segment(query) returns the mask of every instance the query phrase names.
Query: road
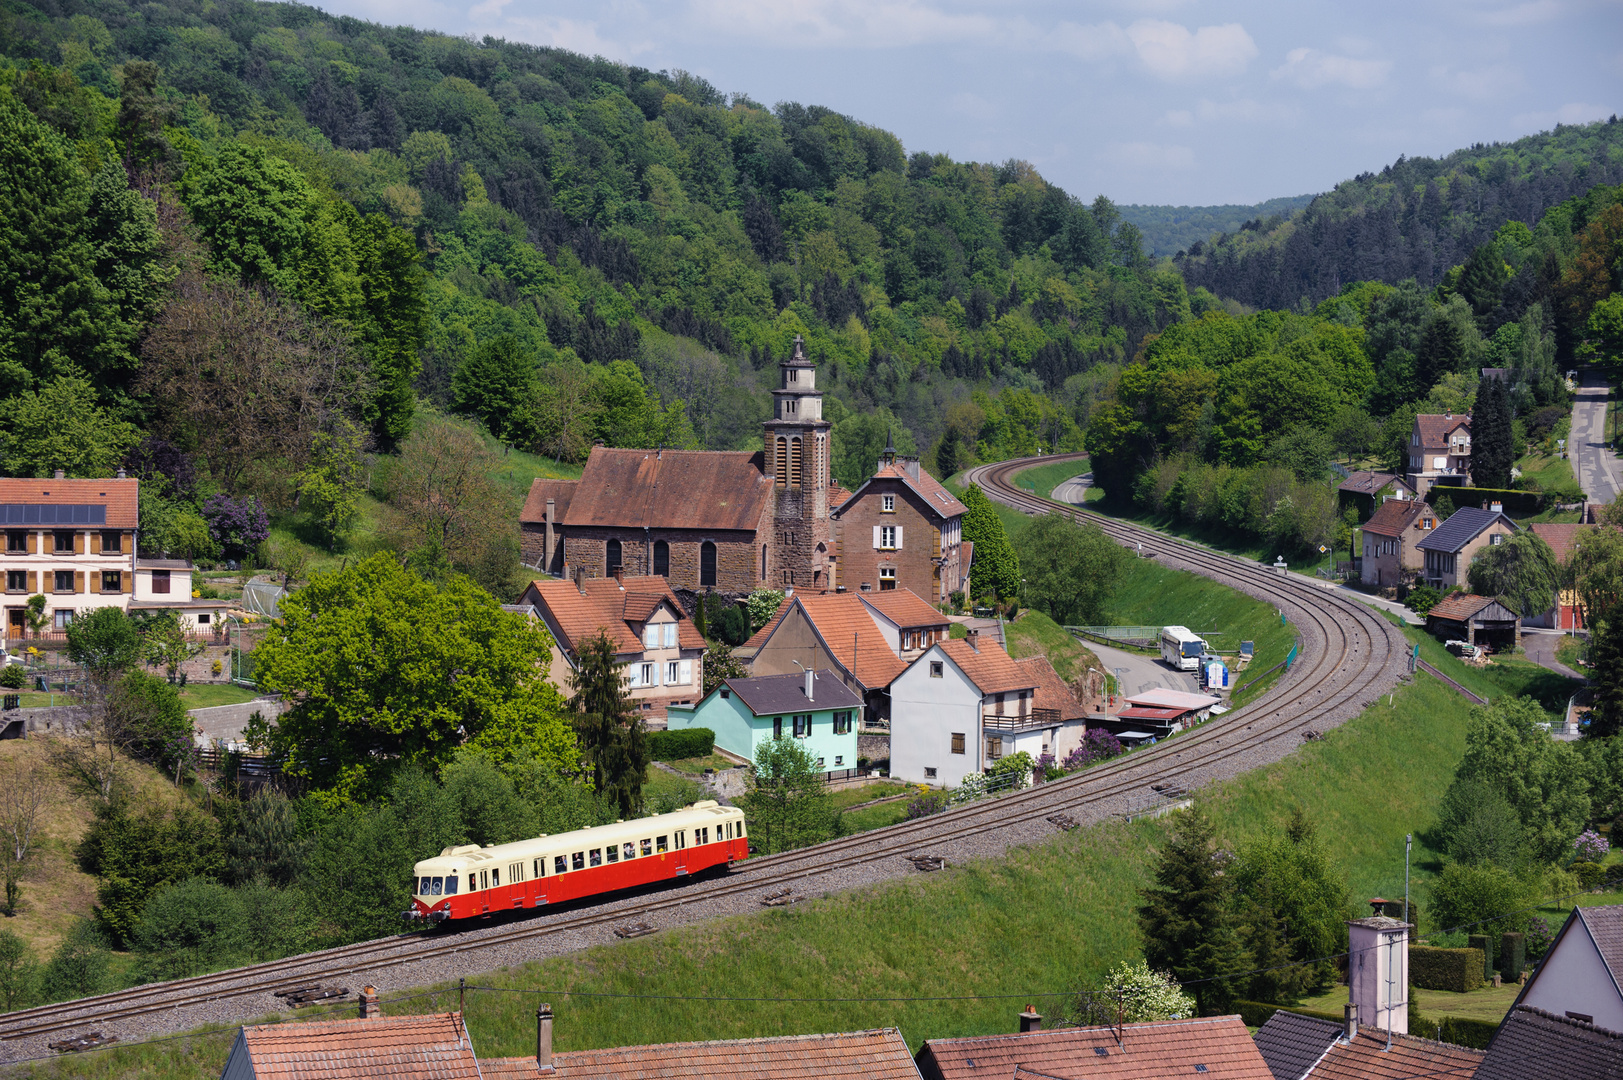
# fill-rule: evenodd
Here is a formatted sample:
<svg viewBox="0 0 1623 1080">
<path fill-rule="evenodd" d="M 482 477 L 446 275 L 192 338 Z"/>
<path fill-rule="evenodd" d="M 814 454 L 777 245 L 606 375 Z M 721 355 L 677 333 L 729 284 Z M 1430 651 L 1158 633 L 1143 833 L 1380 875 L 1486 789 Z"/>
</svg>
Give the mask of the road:
<svg viewBox="0 0 1623 1080">
<path fill-rule="evenodd" d="M 1081 643 L 1099 657 L 1106 669 L 1116 677 L 1122 696 L 1133 696 L 1158 687 L 1195 693 L 1198 689 L 1193 674 L 1174 671 L 1156 657 L 1126 651 L 1102 645 L 1091 639 Z"/>
<path fill-rule="evenodd" d="M 1594 368 L 1582 372 L 1582 381 L 1574 401 L 1569 446 L 1576 478 L 1590 502 L 1609 504 L 1617 500 L 1620 492 L 1617 456 L 1607 445 L 1606 418 L 1609 388 L 1603 374 Z"/>
</svg>

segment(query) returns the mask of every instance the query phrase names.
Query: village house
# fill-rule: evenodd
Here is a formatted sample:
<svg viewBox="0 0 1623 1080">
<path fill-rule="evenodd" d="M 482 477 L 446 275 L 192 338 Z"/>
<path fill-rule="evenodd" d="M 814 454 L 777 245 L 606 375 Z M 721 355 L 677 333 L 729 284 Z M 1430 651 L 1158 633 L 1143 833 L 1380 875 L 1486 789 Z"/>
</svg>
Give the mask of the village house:
<svg viewBox="0 0 1623 1080">
<path fill-rule="evenodd" d="M 667 708 L 669 729 L 706 728 L 714 732 L 716 746 L 751 762 L 758 747 L 774 739 L 792 738 L 817 761 L 817 768 L 831 777 L 855 768 L 857 759 L 856 720 L 863 706 L 863 699 L 830 671 L 809 670 L 802 674 L 752 677 L 726 680 L 696 705 L 672 705 Z"/>
<path fill-rule="evenodd" d="M 951 623 L 948 618 L 907 588 L 882 592 L 858 594 L 892 651 L 902 660 L 908 662 L 934 642 L 948 637 Z"/>
<path fill-rule="evenodd" d="M 1392 587 L 1414 580 L 1424 567 L 1424 554 L 1418 547 L 1419 541 L 1436 528 L 1437 520 L 1434 510 L 1429 504 L 1417 500 L 1389 499 L 1381 504 L 1362 528 L 1361 580 L 1364 584 L 1382 588 Z"/>
<path fill-rule="evenodd" d="M 1337 489 L 1344 500 L 1356 502 L 1362 511 L 1374 512 L 1385 499 L 1394 498 L 1412 500 L 1417 497 L 1414 488 L 1401 475 L 1363 470 L 1356 470 L 1348 473 Z"/>
<path fill-rule="evenodd" d="M 953 593 L 967 591 L 973 545 L 962 541 L 963 504 L 922 468 L 916 457 L 898 457 L 893 445 L 887 445 L 874 475 L 833 510 L 836 542 L 833 587 L 866 594 L 905 588 L 935 603 L 944 603 Z"/>
<path fill-rule="evenodd" d="M 885 690 L 906 665 L 889 643 L 875 610 L 854 594 L 798 594 L 788 597 L 772 620 L 735 652 L 755 676 L 793 674 L 805 669 L 830 671 L 864 700 L 863 715 L 858 719 L 864 727 L 883 727 L 889 715 L 889 698 Z"/>
<path fill-rule="evenodd" d="M 1623 1032 L 1526 1005 L 1516 1005 L 1509 1011 L 1494 1036 L 1472 1080 L 1589 1080 L 1623 1077 Z"/>
<path fill-rule="evenodd" d="M 1575 907 L 1555 936 L 1543 959 L 1529 976 L 1514 1004 L 1529 1006 L 1548 1014 L 1592 1024 L 1612 1032 L 1623 1032 L 1623 948 L 1623 905 Z"/>
<path fill-rule="evenodd" d="M 1395 1080 L 1400 1077 L 1425 1077 L 1434 1080 L 1471 1080 L 1485 1060 L 1484 1052 L 1396 1031 L 1390 1037 L 1384 1027 L 1361 1025 L 1355 1019 L 1342 1023 L 1297 1014 L 1280 1009 L 1257 1031 L 1254 1042 L 1269 1068 L 1273 1080 L 1351 1080 L 1364 1077 Z"/>
<path fill-rule="evenodd" d="M 662 719 L 669 704 L 697 702 L 702 690 L 702 660 L 705 642 L 662 577 L 652 576 L 623 576 L 589 579 L 582 575 L 571 580 L 535 579 L 520 597 L 519 607 L 532 609 L 549 630 L 554 642 L 549 678 L 567 698 L 572 693 L 568 680 L 578 665 L 580 649 L 589 638 L 604 632 L 614 644 L 617 661 L 625 667 L 631 697 L 649 721 Z"/>
<path fill-rule="evenodd" d="M 1465 593 L 1457 593 L 1445 597 L 1426 612 L 1426 625 L 1428 632 L 1445 639 L 1462 640 L 1471 645 L 1486 643 L 1509 647 L 1520 645 L 1520 615 L 1495 598 Z"/>
<path fill-rule="evenodd" d="M 1045 753 L 1062 756 L 1082 741 L 1084 720 L 1065 723 L 1060 702 L 1038 705 L 1036 689 L 1045 680 L 1041 674 L 1014 661 L 998 643 L 971 629 L 965 638 L 937 642 L 919 656 L 890 683 L 891 775 L 906 781 L 950 788 L 961 786 L 965 777 L 983 772 L 1003 756 L 1025 750 L 1035 759 Z"/>
<path fill-rule="evenodd" d="M 1116 714 L 1093 719 L 1092 725 L 1110 732 L 1126 745 L 1134 746 L 1155 739 L 1164 739 L 1181 730 L 1187 730 L 1209 720 L 1213 709 L 1222 703 L 1219 697 L 1164 688 L 1153 688 L 1125 699 L 1125 707 Z"/>
<path fill-rule="evenodd" d="M 1534 522 L 1527 526 L 1549 546 L 1558 564 L 1566 567 L 1588 537 L 1598 530 L 1599 526 L 1579 523 L 1552 523 Z M 1584 617 L 1575 586 L 1569 583 L 1559 587 L 1556 607 L 1545 613 L 1531 613 L 1522 620 L 1524 625 L 1558 629 L 1586 629 Z"/>
<path fill-rule="evenodd" d="M 822 418 L 822 393 L 816 387 L 816 370 L 797 335 L 791 356 L 780 364 L 771 417 L 763 423 L 763 452 L 649 450 L 593 447 L 579 480 L 534 480 L 520 519 L 522 561 L 554 576 L 569 576 L 578 569 L 594 579 L 621 573 L 665 577 L 673 589 L 693 595 L 714 591 L 739 597 L 760 588 L 793 588 L 820 591 L 828 588 L 834 540 L 830 512 L 847 494 L 830 478 L 829 423 Z"/>
<path fill-rule="evenodd" d="M 1501 504 L 1494 502 L 1488 510 L 1472 507 L 1462 507 L 1416 543 L 1415 547 L 1423 553 L 1422 578 L 1426 584 L 1439 591 L 1446 591 L 1465 585 L 1469 565 L 1478 552 L 1491 545 L 1496 545 L 1519 530 L 1519 526 L 1502 512 Z"/>
<path fill-rule="evenodd" d="M 1443 485 L 1461 486 L 1470 484 L 1471 433 L 1470 414 L 1420 414 L 1415 417 L 1407 450 L 1408 462 L 1407 481 L 1418 497 L 1424 498 L 1434 486 Z"/>
<path fill-rule="evenodd" d="M 211 632 L 231 603 L 193 597 L 193 564 L 185 560 L 139 558 L 137 552 L 139 479 L 124 477 L 120 475 L 103 479 L 66 479 L 59 473 L 51 479 L 0 478 L 0 519 L 5 530 L 6 636 L 13 641 L 31 636 L 26 603 L 33 594 L 46 597 L 44 631 L 64 631 L 74 617 L 104 606 L 124 610 L 175 611 L 188 632 Z"/>
</svg>

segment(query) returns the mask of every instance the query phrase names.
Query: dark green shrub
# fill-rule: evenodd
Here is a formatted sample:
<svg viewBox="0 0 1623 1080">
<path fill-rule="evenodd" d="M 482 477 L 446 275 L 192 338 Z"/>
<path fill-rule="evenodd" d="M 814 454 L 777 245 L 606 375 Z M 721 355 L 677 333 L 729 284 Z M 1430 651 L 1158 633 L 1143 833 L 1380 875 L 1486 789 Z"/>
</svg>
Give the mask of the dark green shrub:
<svg viewBox="0 0 1623 1080">
<path fill-rule="evenodd" d="M 1593 890 L 1600 887 L 1605 877 L 1605 870 L 1601 864 L 1587 861 L 1580 861 L 1572 864 L 1571 869 L 1577 877 L 1581 887 L 1586 890 Z"/>
<path fill-rule="evenodd" d="M 38 975 L 37 966 L 26 943 L 11 931 L 0 928 L 0 1011 L 9 1011 L 26 1007 L 33 997 Z"/>
<path fill-rule="evenodd" d="M 1477 948 L 1445 949 L 1426 946 L 1410 946 L 1410 972 L 1413 985 L 1426 989 L 1468 992 L 1481 986 L 1486 962 L 1482 950 Z"/>
<path fill-rule="evenodd" d="M 1526 941 L 1523 933 L 1507 932 L 1501 936 L 1500 957 L 1500 969 L 1506 979 L 1513 982 L 1519 979 L 1526 965 Z"/>
<path fill-rule="evenodd" d="M 89 996 L 107 991 L 111 981 L 109 970 L 110 950 L 105 936 L 95 922 L 82 919 L 76 921 L 41 974 L 41 996 L 44 1001 L 60 1001 Z"/>
<path fill-rule="evenodd" d="M 1494 970 L 1493 939 L 1491 935 L 1476 934 L 1468 936 L 1468 948 L 1480 950 L 1483 956 L 1483 975 L 1484 981 L 1490 981 Z"/>
<path fill-rule="evenodd" d="M 707 756 L 713 752 L 715 738 L 713 730 L 705 728 L 684 729 L 648 732 L 646 737 L 649 756 L 654 761 L 670 761 Z"/>
<path fill-rule="evenodd" d="M 1441 1019 L 1437 1035 L 1438 1041 L 1485 1051 L 1498 1028 L 1498 1023 L 1456 1016 L 1449 1016 Z M 1426 1032 L 1417 1030 L 1411 1024 L 1411 1033 L 1424 1036 Z"/>
<path fill-rule="evenodd" d="M 26 671 L 21 665 L 9 664 L 4 669 L 0 669 L 0 686 L 9 689 L 22 689 L 26 684 Z"/>
<path fill-rule="evenodd" d="M 243 909 L 240 899 L 226 886 L 210 879 L 194 878 L 161 888 L 147 901 L 133 936 L 133 949 L 141 955 L 139 970 L 145 978 L 153 980 L 173 979 L 224 966 L 241 952 Z"/>
</svg>

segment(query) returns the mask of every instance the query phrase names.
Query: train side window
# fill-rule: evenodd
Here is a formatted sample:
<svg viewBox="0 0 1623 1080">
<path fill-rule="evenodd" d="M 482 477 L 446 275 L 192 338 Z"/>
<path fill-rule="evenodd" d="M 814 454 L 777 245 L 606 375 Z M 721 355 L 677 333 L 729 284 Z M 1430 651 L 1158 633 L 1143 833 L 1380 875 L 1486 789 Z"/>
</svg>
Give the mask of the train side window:
<svg viewBox="0 0 1623 1080">
<path fill-rule="evenodd" d="M 510 865 L 510 882 L 515 884 L 523 881 L 524 879 L 522 862 Z"/>
<path fill-rule="evenodd" d="M 674 834 L 675 838 L 675 849 L 685 849 L 686 845 L 686 830 L 679 830 Z"/>
<path fill-rule="evenodd" d="M 630 860 L 636 858 L 636 848 L 634 842 L 627 842 L 623 844 L 624 859 Z"/>
<path fill-rule="evenodd" d="M 649 857 L 653 852 L 651 839 L 644 838 L 640 842 L 642 857 Z"/>
<path fill-rule="evenodd" d="M 458 891 L 458 877 L 454 875 L 445 878 L 445 895 L 455 895 Z"/>
<path fill-rule="evenodd" d="M 723 838 L 728 840 L 732 839 L 732 822 L 726 822 L 722 828 L 724 831 L 724 836 Z"/>
<path fill-rule="evenodd" d="M 744 820 L 739 820 L 736 824 L 736 830 L 737 838 L 744 838 L 746 835 L 746 829 Z"/>
<path fill-rule="evenodd" d="M 501 883 L 500 868 L 492 868 L 490 872 L 491 884 L 492 888 L 500 887 Z"/>
<path fill-rule="evenodd" d="M 566 856 L 560 855 L 554 857 L 554 874 L 562 874 L 567 872 L 567 867 Z"/>
<path fill-rule="evenodd" d="M 668 836 L 662 835 L 656 838 L 656 851 L 663 854 L 669 850 L 668 840 Z"/>
<path fill-rule="evenodd" d="M 593 848 L 589 852 L 589 865 L 593 867 L 601 866 L 602 862 L 602 850 Z"/>
<path fill-rule="evenodd" d="M 584 868 L 585 864 L 585 852 L 576 852 L 571 854 L 571 868 L 574 870 L 580 870 Z"/>
<path fill-rule="evenodd" d="M 481 891 L 489 887 L 489 876 L 488 871 L 481 870 L 479 873 L 480 887 Z"/>
<path fill-rule="evenodd" d="M 539 878 L 544 876 L 544 867 L 545 863 L 544 859 L 539 858 L 532 861 L 532 872 L 534 877 Z"/>
<path fill-rule="evenodd" d="M 617 862 L 619 858 L 620 848 L 615 844 L 611 844 L 606 847 L 605 852 L 607 862 L 612 864 Z"/>
<path fill-rule="evenodd" d="M 707 842 L 707 828 L 700 827 L 695 830 L 695 842 L 696 846 L 704 846 Z"/>
</svg>

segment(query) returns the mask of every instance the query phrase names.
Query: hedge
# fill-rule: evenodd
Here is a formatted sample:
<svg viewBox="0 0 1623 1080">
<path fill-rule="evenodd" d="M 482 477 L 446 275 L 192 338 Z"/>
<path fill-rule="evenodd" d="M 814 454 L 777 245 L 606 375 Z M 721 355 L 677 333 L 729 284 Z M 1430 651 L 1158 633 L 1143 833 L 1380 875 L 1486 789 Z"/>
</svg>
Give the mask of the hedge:
<svg viewBox="0 0 1623 1080">
<path fill-rule="evenodd" d="M 1468 935 L 1468 948 L 1481 950 L 1483 954 L 1483 982 L 1491 981 L 1495 968 L 1494 959 L 1493 938 L 1489 935 Z"/>
<path fill-rule="evenodd" d="M 1284 1011 L 1332 1021 L 1338 1023 L 1344 1023 L 1344 1015 L 1325 1011 L 1242 1000 L 1235 1002 L 1235 1008 L 1248 1027 L 1262 1027 L 1276 1011 Z"/>
<path fill-rule="evenodd" d="M 646 732 L 647 749 L 651 760 L 668 761 L 707 756 L 713 752 L 715 736 L 711 729 L 703 728 L 682 729 Z"/>
<path fill-rule="evenodd" d="M 1468 992 L 1482 986 L 1486 961 L 1482 950 L 1477 948 L 1449 949 L 1415 945 L 1410 947 L 1410 973 L 1413 984 L 1421 988 L 1457 992 Z"/>
<path fill-rule="evenodd" d="M 1500 968 L 1506 980 L 1514 982 L 1519 979 L 1526 965 L 1525 937 L 1522 933 L 1512 932 L 1504 932 L 1501 939 L 1500 956 Z"/>
<path fill-rule="evenodd" d="M 1437 1041 L 1485 1051 L 1500 1025 L 1496 1022 L 1453 1016 L 1443 1017 L 1439 1020 L 1411 1015 L 1409 1023 L 1409 1034 L 1424 1038 L 1431 1037 Z"/>
<path fill-rule="evenodd" d="M 1549 493 L 1516 489 L 1494 489 L 1471 487 L 1435 486 L 1426 494 L 1426 501 L 1434 505 L 1441 496 L 1446 494 L 1456 509 L 1467 506 L 1486 508 L 1493 502 L 1500 502 L 1505 512 L 1512 516 L 1532 516 L 1542 511 L 1554 493 Z"/>
</svg>

